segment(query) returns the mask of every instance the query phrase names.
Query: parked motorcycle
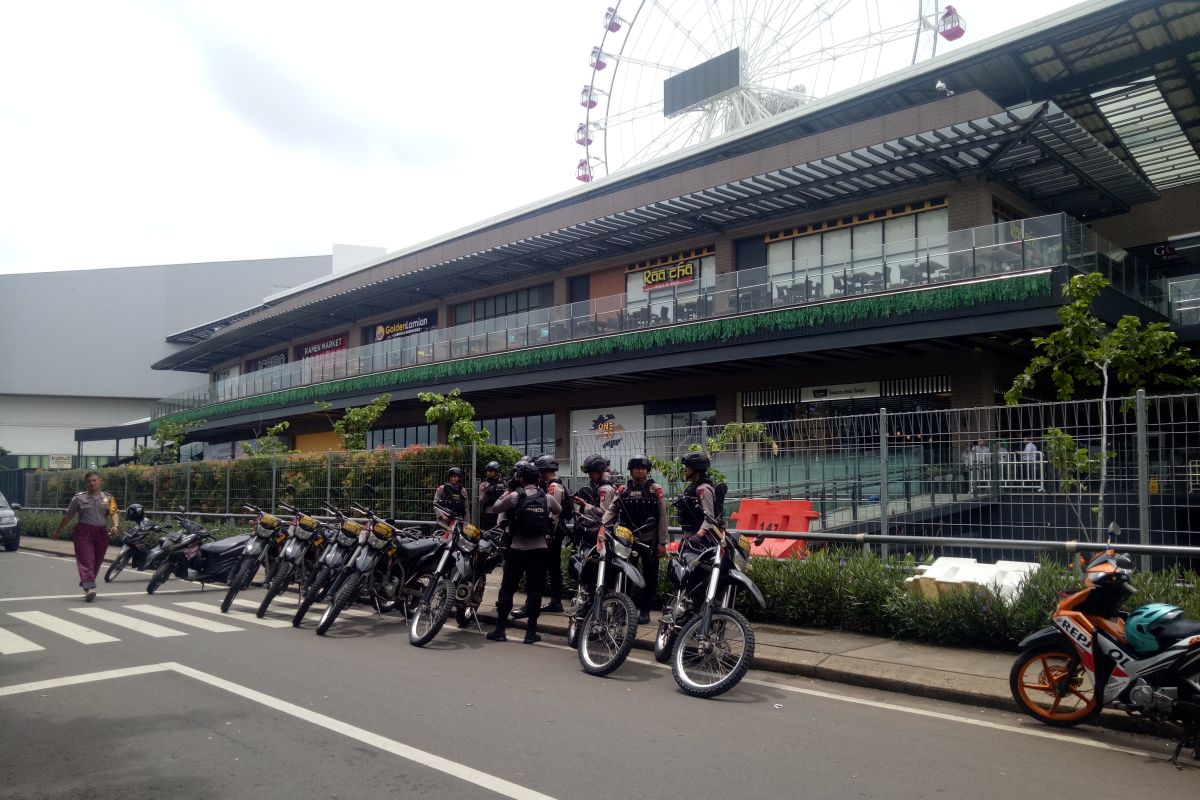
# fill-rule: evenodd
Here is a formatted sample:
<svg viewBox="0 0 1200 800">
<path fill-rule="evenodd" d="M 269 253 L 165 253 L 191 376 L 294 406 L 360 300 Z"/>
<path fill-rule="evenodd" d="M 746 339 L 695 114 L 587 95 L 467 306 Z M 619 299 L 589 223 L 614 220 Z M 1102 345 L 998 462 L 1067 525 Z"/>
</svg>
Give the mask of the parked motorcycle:
<svg viewBox="0 0 1200 800">
<path fill-rule="evenodd" d="M 229 588 L 221 604 L 221 612 L 227 613 L 241 590 L 248 587 L 261 566 L 266 566 L 269 572 L 272 564 L 278 557 L 288 534 L 288 527 L 284 520 L 252 504 L 245 504 L 244 509 L 257 515 L 253 529 L 253 534 L 246 537 L 239 561 L 229 582 Z"/>
<path fill-rule="evenodd" d="M 164 532 L 164 527 L 151 523 L 148 519 L 143 519 L 137 523 L 136 527 L 123 533 L 121 539 L 122 549 L 106 571 L 104 577 L 105 582 L 111 582 L 127 567 L 131 565 L 136 571 L 141 571 L 145 568 L 151 547 L 147 540 L 150 533 L 160 533 Z"/>
<path fill-rule="evenodd" d="M 638 612 L 626 589 L 629 583 L 639 592 L 645 585 L 641 572 L 631 563 L 633 550 L 647 548 L 629 527 L 608 525 L 598 529 L 594 544 L 581 546 L 571 555 L 568 571 L 577 584 L 575 601 L 568 623 L 567 641 L 569 645 L 577 648 L 579 661 L 585 673 L 601 676 L 609 674 L 620 666 L 629 654 L 636 639 Z M 649 521 L 644 527 L 657 525 L 657 521 Z"/>
<path fill-rule="evenodd" d="M 282 547 L 280 555 L 273 563 L 267 575 L 265 595 L 256 612 L 257 617 L 262 618 L 275 598 L 284 591 L 294 578 L 301 590 L 301 595 L 314 574 L 320 551 L 327 539 L 325 527 L 320 521 L 297 508 L 285 503 L 278 503 L 279 507 L 294 515 L 288 537 Z"/>
<path fill-rule="evenodd" d="M 676 591 L 660 620 L 655 642 L 655 658 L 661 663 L 670 662 L 676 682 L 685 693 L 699 697 L 715 697 L 734 687 L 744 676 L 753 658 L 755 643 L 754 632 L 748 620 L 734 608 L 737 592 L 746 590 L 758 605 L 765 609 L 764 596 L 745 571 L 751 544 L 749 537 L 738 538 L 728 534 L 718 519 L 706 514 L 705 519 L 715 528 L 704 536 L 687 539 L 668 564 L 668 579 Z"/>
<path fill-rule="evenodd" d="M 153 594 L 172 574 L 180 578 L 197 581 L 202 584 L 227 582 L 238 562 L 238 557 L 248 538 L 246 534 L 210 542 L 211 533 L 197 523 L 187 518 L 181 508 L 175 515 L 181 528 L 163 537 L 146 557 L 145 570 L 153 569 L 154 573 L 147 585 L 147 593 Z"/>
<path fill-rule="evenodd" d="M 1200 759 L 1200 621 L 1183 618 L 1181 609 L 1164 604 L 1146 604 L 1131 612 L 1119 611 L 1124 601 L 1135 592 L 1130 582 L 1134 563 L 1126 556 L 1117 554 L 1113 543 L 1119 531 L 1114 522 L 1109 531 L 1108 548 L 1083 565 L 1085 580 L 1082 588 L 1062 598 L 1052 615 L 1052 624 L 1026 637 L 1020 644 L 1020 652 L 1010 672 L 1010 689 L 1014 699 L 1026 713 L 1043 723 L 1059 727 L 1074 726 L 1093 718 L 1106 706 L 1156 720 L 1178 723 L 1184 729 L 1171 761 L 1176 767 L 1183 748 L 1192 748 L 1194 758 Z"/>
<path fill-rule="evenodd" d="M 363 526 L 348 517 L 337 507 L 326 504 L 322 507 L 337 520 L 324 531 L 329 540 L 318 556 L 312 579 L 302 591 L 300 601 L 292 622 L 293 626 L 299 627 L 304 617 L 313 603 L 324 599 L 330 592 L 335 579 L 344 575 L 343 570 L 357 550 L 359 538 L 363 533 Z"/>
<path fill-rule="evenodd" d="M 400 528 L 378 517 L 370 509 L 351 503 L 351 509 L 364 515 L 368 521 L 359 536 L 357 547 L 336 581 L 340 582 L 316 629 L 317 635 L 324 635 L 342 611 L 357 602 L 369 604 L 380 614 L 399 608 L 406 611 L 429 580 L 428 566 L 432 564 L 436 543 L 427 539 L 419 528 Z"/>
<path fill-rule="evenodd" d="M 427 558 L 436 560 L 429 580 L 411 617 L 409 628 L 410 643 L 419 647 L 431 641 L 445 624 L 452 603 L 456 610 L 456 621 L 461 629 L 477 620 L 477 612 L 483 598 L 487 575 L 503 562 L 504 551 L 501 546 L 502 528 L 494 528 L 486 533 L 440 506 L 434 506 L 441 517 L 440 525 L 445 532 L 443 538 L 433 540 L 435 546 Z"/>
</svg>

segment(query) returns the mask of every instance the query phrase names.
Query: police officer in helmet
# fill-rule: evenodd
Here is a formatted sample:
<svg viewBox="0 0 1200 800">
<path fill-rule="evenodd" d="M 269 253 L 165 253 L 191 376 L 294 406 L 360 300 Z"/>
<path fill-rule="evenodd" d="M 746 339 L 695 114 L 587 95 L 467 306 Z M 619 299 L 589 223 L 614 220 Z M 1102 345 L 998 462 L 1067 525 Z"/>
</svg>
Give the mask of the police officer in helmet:
<svg viewBox="0 0 1200 800">
<path fill-rule="evenodd" d="M 546 570 L 547 539 L 553 534 L 553 518 L 562 512 L 558 501 L 539 486 L 539 470 L 526 462 L 516 470 L 517 488 L 503 495 L 488 511 L 505 515 L 509 522 L 510 544 L 504 558 L 503 574 L 497 602 L 497 627 L 486 637 L 493 641 L 505 641 L 507 623 L 513 608 L 513 598 L 521 577 L 525 578 L 527 593 L 528 622 L 524 643 L 531 644 L 541 640 L 536 628 Z"/>
<path fill-rule="evenodd" d="M 713 524 L 707 521 L 705 514 L 719 520 L 723 513 L 723 502 L 707 473 L 712 465 L 707 455 L 700 452 L 691 452 L 681 457 L 681 462 L 684 467 L 685 477 L 690 483 L 676 504 L 679 512 L 679 522 L 684 532 L 690 538 L 704 535 L 713 529 Z"/>
<path fill-rule="evenodd" d="M 597 532 L 599 522 L 609 510 L 616 492 L 607 474 L 610 464 L 607 458 L 594 454 L 585 459 L 582 464 L 583 471 L 589 476 L 589 483 L 576 492 L 573 499 L 578 508 L 579 514 L 592 522 L 582 525 L 590 532 Z"/>
<path fill-rule="evenodd" d="M 495 527 L 498 521 L 498 516 L 487 511 L 505 492 L 505 487 L 500 477 L 500 463 L 491 460 L 485 467 L 485 479 L 480 483 L 478 494 L 480 509 L 480 527 L 485 531 Z"/>
<path fill-rule="evenodd" d="M 541 608 L 541 612 L 561 613 L 563 609 L 561 600 L 563 588 L 563 575 L 561 561 L 561 552 L 564 534 L 562 517 L 568 509 L 568 495 L 565 485 L 557 476 L 559 465 L 552 455 L 540 455 L 533 462 L 539 473 L 539 482 L 548 494 L 558 501 L 563 510 L 564 514 L 551 514 L 554 521 L 554 533 L 548 541 L 548 548 L 546 558 L 546 590 L 549 602 Z M 513 613 L 514 620 L 529 616 L 530 609 L 527 605 Z"/>
<path fill-rule="evenodd" d="M 637 600 L 639 611 L 638 624 L 648 624 L 651 605 L 657 593 L 659 566 L 659 558 L 664 557 L 669 540 L 668 533 L 666 500 L 663 490 L 648 476 L 652 464 L 645 455 L 638 455 L 629 459 L 627 467 L 630 477 L 625 485 L 618 488 L 614 499 L 601 525 L 617 524 L 626 526 L 633 530 L 644 547 L 638 549 L 645 586 Z"/>
<path fill-rule="evenodd" d="M 468 494 L 462 483 L 462 470 L 457 467 L 452 467 L 447 471 L 446 482 L 435 491 L 434 504 L 445 509 L 458 518 L 467 520 Z M 439 519 L 444 518 L 445 515 L 439 513 Z"/>
</svg>

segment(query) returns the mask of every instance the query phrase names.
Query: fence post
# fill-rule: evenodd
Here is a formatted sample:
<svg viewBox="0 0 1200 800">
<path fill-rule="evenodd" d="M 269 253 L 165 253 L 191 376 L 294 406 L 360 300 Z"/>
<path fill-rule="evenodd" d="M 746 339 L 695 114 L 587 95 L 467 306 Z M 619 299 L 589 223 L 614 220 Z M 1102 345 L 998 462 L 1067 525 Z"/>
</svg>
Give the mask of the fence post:
<svg viewBox="0 0 1200 800">
<path fill-rule="evenodd" d="M 478 456 L 477 450 L 478 446 L 477 442 L 473 440 L 471 444 L 470 476 L 470 484 L 468 488 L 469 504 L 468 517 L 475 515 L 473 513 L 477 507 L 478 498 L 477 495 L 479 485 L 477 481 L 477 476 L 476 472 Z"/>
<path fill-rule="evenodd" d="M 332 501 L 331 487 L 332 489 L 332 450 L 327 450 L 327 463 L 326 486 L 326 503 L 331 505 Z"/>
<path fill-rule="evenodd" d="M 880 524 L 880 533 L 885 536 L 889 534 L 888 470 L 888 417 L 886 408 L 881 408 L 879 412 L 880 479 L 880 493 L 879 502 Z M 882 558 L 887 559 L 889 552 L 889 545 L 881 542 L 880 553 Z"/>
<path fill-rule="evenodd" d="M 393 446 L 390 450 L 389 461 L 389 506 L 390 516 L 394 519 L 396 512 L 395 494 L 396 484 L 395 474 L 396 466 L 396 450 Z"/>
<path fill-rule="evenodd" d="M 231 513 L 230 504 L 231 506 L 231 490 L 232 468 L 231 470 L 232 460 L 226 462 L 226 473 L 225 512 L 227 514 Z"/>
<path fill-rule="evenodd" d="M 152 465 L 152 492 L 151 505 L 153 510 L 159 510 L 157 503 L 157 465 Z"/>
<path fill-rule="evenodd" d="M 277 463 L 278 455 L 272 455 L 271 464 L 271 471 L 270 508 L 273 512 L 276 506 Z"/>
<path fill-rule="evenodd" d="M 124 471 L 124 496 L 126 505 L 132 502 L 132 501 L 129 495 L 129 471 L 127 467 Z"/>
<path fill-rule="evenodd" d="M 707 420 L 702 420 L 701 427 L 702 450 L 705 456 L 711 458 L 711 454 L 709 453 L 708 442 L 708 425 Z"/>
<path fill-rule="evenodd" d="M 186 466 L 185 475 L 185 500 L 184 507 L 189 511 L 191 510 L 190 497 L 191 484 L 192 466 L 192 462 L 188 461 Z"/>
<path fill-rule="evenodd" d="M 1150 520 L 1149 503 L 1149 483 L 1148 444 L 1146 394 L 1144 389 L 1138 389 L 1135 396 L 1137 451 L 1138 509 L 1139 543 L 1145 545 L 1150 544 L 1149 535 Z M 1141 571 L 1148 572 L 1150 568 L 1150 557 L 1144 554 L 1139 557 Z"/>
</svg>

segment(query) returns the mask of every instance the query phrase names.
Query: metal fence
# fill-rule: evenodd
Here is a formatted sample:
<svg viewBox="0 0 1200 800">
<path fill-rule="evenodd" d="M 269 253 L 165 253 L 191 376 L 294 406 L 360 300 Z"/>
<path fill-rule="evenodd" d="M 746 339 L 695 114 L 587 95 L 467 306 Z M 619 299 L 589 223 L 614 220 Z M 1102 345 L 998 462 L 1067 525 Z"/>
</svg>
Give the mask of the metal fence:
<svg viewBox="0 0 1200 800">
<path fill-rule="evenodd" d="M 1039 541 L 1096 540 L 1104 537 L 1101 529 L 1114 520 L 1123 530 L 1123 542 L 1177 546 L 1200 544 L 1193 532 L 1200 523 L 1200 395 L 1138 396 L 1107 401 L 1104 497 L 1101 503 L 1099 461 L 1104 406 L 1098 401 L 1066 402 L 846 416 L 821 416 L 763 424 L 775 445 L 739 440 L 710 457 L 729 487 L 728 513 L 742 497 L 810 500 L 820 516 L 811 529 L 824 532 Z M 618 472 L 639 449 L 662 460 L 675 460 L 692 446 L 704 447 L 721 433 L 722 426 L 701 426 L 660 431 L 626 432 L 620 445 L 605 452 Z M 591 439 L 587 433 L 575 433 L 572 451 L 586 455 Z M 1030 558 L 1029 550 L 1000 550 L 998 558 Z M 1080 471 L 1066 465 L 1090 457 L 1093 465 Z M 942 548 L 944 555 L 975 555 Z"/>
</svg>

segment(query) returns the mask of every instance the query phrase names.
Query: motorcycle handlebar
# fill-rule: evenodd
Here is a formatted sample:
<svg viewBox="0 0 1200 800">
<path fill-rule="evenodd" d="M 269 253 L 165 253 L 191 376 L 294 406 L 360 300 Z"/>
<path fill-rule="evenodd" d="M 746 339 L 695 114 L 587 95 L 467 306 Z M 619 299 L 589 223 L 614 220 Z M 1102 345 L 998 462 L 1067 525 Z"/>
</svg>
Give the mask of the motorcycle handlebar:
<svg viewBox="0 0 1200 800">
<path fill-rule="evenodd" d="M 350 509 L 361 513 L 368 517 L 372 517 L 375 515 L 370 510 L 356 503 L 350 503 Z"/>
<path fill-rule="evenodd" d="M 263 511 L 260 508 L 251 504 L 244 504 L 243 508 L 252 512 L 253 513 L 262 515 Z"/>
<path fill-rule="evenodd" d="M 278 502 L 277 506 L 292 514 L 301 514 L 300 509 L 282 502 Z"/>
</svg>

